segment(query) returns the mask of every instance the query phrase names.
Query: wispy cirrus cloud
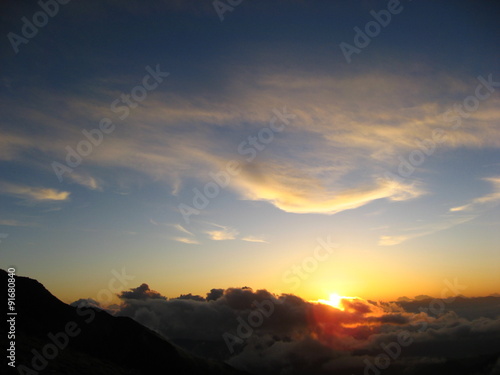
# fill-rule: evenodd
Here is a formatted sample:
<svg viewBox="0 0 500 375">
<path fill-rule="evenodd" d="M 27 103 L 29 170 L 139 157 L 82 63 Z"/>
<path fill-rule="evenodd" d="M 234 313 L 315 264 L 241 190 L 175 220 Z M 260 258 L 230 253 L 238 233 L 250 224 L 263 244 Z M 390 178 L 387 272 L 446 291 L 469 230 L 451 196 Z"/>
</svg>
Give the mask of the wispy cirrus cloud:
<svg viewBox="0 0 500 375">
<path fill-rule="evenodd" d="M 211 222 L 199 221 L 196 227 L 190 231 L 180 224 L 166 224 L 185 234 L 188 236 L 186 236 L 171 238 L 179 242 L 192 243 L 200 243 L 196 238 L 202 236 L 202 235 L 212 241 L 218 241 L 235 240 L 258 243 L 270 243 L 260 236 L 248 235 L 240 235 L 240 231 L 236 228 Z"/>
<path fill-rule="evenodd" d="M 79 173 L 75 171 L 74 171 L 70 174 L 69 175 L 70 179 L 74 181 L 74 182 L 91 190 L 95 190 L 102 191 L 103 189 L 102 182 L 98 179 L 94 177 L 87 173 Z"/>
<path fill-rule="evenodd" d="M 464 205 L 451 208 L 450 211 L 453 212 L 465 211 L 468 212 L 472 211 L 486 204 L 490 204 L 491 205 L 500 202 L 500 177 L 491 177 L 489 178 L 483 178 L 483 180 L 488 182 L 493 185 L 493 192 L 489 194 L 473 199 L 468 203 Z"/>
<path fill-rule="evenodd" d="M 409 240 L 433 234 L 448 229 L 475 219 L 479 216 L 482 210 L 485 209 L 485 204 L 489 208 L 500 202 L 500 177 L 491 177 L 481 179 L 488 182 L 493 185 L 493 192 L 473 199 L 468 203 L 464 205 L 451 208 L 447 214 L 443 215 L 441 220 L 424 225 L 397 230 L 395 234 L 386 234 L 379 237 L 378 245 L 383 246 L 388 246 L 397 245 Z"/>
<path fill-rule="evenodd" d="M 284 74 L 270 67 L 252 73 L 228 72 L 233 76 L 227 92 L 214 92 L 211 97 L 188 97 L 181 93 L 154 92 L 145 104 L 137 107 L 127 120 L 135 125 L 122 132 L 116 132 L 88 157 L 72 180 L 94 190 L 119 179 L 119 172 L 126 169 L 128 178 L 160 180 L 170 186 L 173 196 L 192 188 L 187 181 L 206 181 L 207 171 L 217 171 L 231 159 L 240 157 L 236 149 L 243 140 L 238 132 L 222 131 L 241 129 L 243 123 L 247 132 L 257 131 L 268 124 L 272 109 L 286 107 L 297 117 L 259 156 L 259 160 L 248 164 L 228 187 L 245 199 L 265 201 L 286 212 L 334 214 L 346 210 L 358 208 L 378 199 L 401 201 L 421 196 L 426 189 L 415 184 L 389 183 L 379 180 L 385 171 L 393 169 L 399 163 L 398 156 L 415 149 L 416 140 L 428 138 L 434 129 L 443 126 L 443 114 L 450 104 L 449 100 L 428 100 L 434 98 L 466 95 L 478 82 L 458 79 L 443 73 L 432 77 L 411 77 L 401 72 L 375 72 L 354 76 L 325 76 L 320 73 L 304 72 Z M 43 99 L 47 113 L 17 111 L 16 117 L 56 131 L 59 139 L 19 137 L 12 128 L 7 134 L 13 145 L 4 157 L 26 159 L 24 151 L 35 148 L 55 160 L 64 160 L 66 144 L 74 146 L 82 136 L 79 127 L 68 128 L 62 119 L 75 119 L 75 111 L 88 122 L 110 115 L 110 110 L 99 101 L 84 97 L 63 97 L 50 93 Z M 500 147 L 500 131 L 494 124 L 500 119 L 499 98 L 493 97 L 481 104 L 481 110 L 470 114 L 466 128 L 455 130 L 440 147 L 447 149 L 462 147 Z M 51 105 L 63 101 L 68 109 L 56 119 L 50 113 Z M 97 169 L 114 173 L 105 174 L 110 181 L 99 181 L 92 172 Z M 114 92 L 101 92 L 102 96 L 112 98 L 120 93 Z"/>
<path fill-rule="evenodd" d="M 478 216 L 472 215 L 467 216 L 461 215 L 462 216 L 449 217 L 440 221 L 420 226 L 399 230 L 398 234 L 390 235 L 383 235 L 379 237 L 378 245 L 383 246 L 390 246 L 397 245 L 409 240 L 433 234 L 456 226 L 475 219 Z"/>
<path fill-rule="evenodd" d="M 188 244 L 200 244 L 196 239 L 184 237 L 173 237 L 172 240 L 183 243 Z"/>
<path fill-rule="evenodd" d="M 150 219 L 149 222 L 154 225 L 157 226 L 163 226 L 176 229 L 174 230 L 188 236 L 176 236 L 170 237 L 171 240 L 187 244 L 200 244 L 200 243 L 196 238 L 195 234 L 183 227 L 182 225 L 178 224 L 163 223 L 155 221 L 154 219 Z"/>
<path fill-rule="evenodd" d="M 0 220 L 0 225 L 3 226 L 12 226 L 27 227 L 36 226 L 38 225 L 32 222 L 26 222 L 17 220 L 7 219 L 3 219 L 5 220 Z"/>
<path fill-rule="evenodd" d="M 70 196 L 70 192 L 66 191 L 62 191 L 55 189 L 50 188 L 34 187 L 2 182 L 0 185 L 0 193 L 22 199 L 26 201 L 36 202 L 59 201 L 64 201 L 68 200 Z"/>
<path fill-rule="evenodd" d="M 152 219 L 150 219 L 149 222 L 154 225 L 157 226 L 164 226 L 171 227 L 178 231 L 189 235 L 193 236 L 195 235 L 180 224 L 174 224 L 157 222 L 156 220 Z"/>
<path fill-rule="evenodd" d="M 246 236 L 241 238 L 242 241 L 258 243 L 269 243 L 269 242 L 262 238 L 254 236 Z"/>
<path fill-rule="evenodd" d="M 194 236 L 194 234 L 182 226 L 183 225 L 178 224 L 174 224 L 173 227 L 179 231 L 180 231 L 186 234 Z"/>
<path fill-rule="evenodd" d="M 175 224 L 171 225 L 174 229 L 185 234 L 189 236 L 189 237 L 184 236 L 180 237 L 173 237 L 172 239 L 175 241 L 187 244 L 200 244 L 200 243 L 196 238 L 195 234 L 194 234 L 179 224 Z"/>
</svg>

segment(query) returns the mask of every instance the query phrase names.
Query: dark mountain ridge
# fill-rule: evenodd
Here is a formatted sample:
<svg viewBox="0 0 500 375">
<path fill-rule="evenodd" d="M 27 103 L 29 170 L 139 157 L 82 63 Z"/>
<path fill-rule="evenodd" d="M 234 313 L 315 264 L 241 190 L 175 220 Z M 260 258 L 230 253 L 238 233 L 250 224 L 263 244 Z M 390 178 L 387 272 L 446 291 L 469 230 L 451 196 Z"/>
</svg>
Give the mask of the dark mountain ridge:
<svg viewBox="0 0 500 375">
<path fill-rule="evenodd" d="M 226 364 L 197 358 L 176 347 L 154 332 L 128 317 L 115 317 L 104 311 L 88 307 L 75 308 L 64 303 L 51 294 L 40 282 L 26 277 L 15 276 L 15 312 L 15 325 L 16 371 L 6 363 L 9 361 L 4 354 L 1 359 L 2 373 L 6 369 L 19 374 L 149 374 L 214 374 L 235 375 L 243 373 L 232 368 Z M 0 269 L 0 277 L 3 285 L 7 286 L 8 276 L 6 271 Z M 9 324 L 4 321 L 1 330 L 2 337 L 6 338 Z"/>
</svg>

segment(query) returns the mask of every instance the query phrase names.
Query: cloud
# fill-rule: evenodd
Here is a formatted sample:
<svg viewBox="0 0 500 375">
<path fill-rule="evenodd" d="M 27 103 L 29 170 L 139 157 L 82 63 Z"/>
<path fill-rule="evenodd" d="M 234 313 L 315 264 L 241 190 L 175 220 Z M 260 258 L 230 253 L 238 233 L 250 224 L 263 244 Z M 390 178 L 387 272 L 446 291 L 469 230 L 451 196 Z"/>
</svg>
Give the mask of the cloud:
<svg viewBox="0 0 500 375">
<path fill-rule="evenodd" d="M 7 226 L 16 226 L 27 227 L 36 226 L 37 224 L 29 222 L 23 222 L 16 220 L 0 220 L 0 225 Z"/>
<path fill-rule="evenodd" d="M 101 306 L 101 304 L 97 301 L 91 298 L 86 298 L 88 299 L 80 299 L 71 303 L 70 306 L 76 307 L 78 308 L 89 307 L 105 311 L 111 314 L 115 314 L 119 312 L 121 307 L 115 304 L 107 306 Z"/>
<path fill-rule="evenodd" d="M 286 212 L 332 214 L 360 207 L 379 199 L 403 201 L 421 196 L 426 191 L 422 185 L 383 181 L 384 171 L 397 169 L 399 157 L 416 149 L 416 140 L 430 138 L 434 129 L 447 126 L 441 115 L 454 105 L 446 98 L 474 91 L 477 81 L 455 78 L 447 74 L 409 76 L 405 70 L 373 71 L 368 74 L 333 75 L 301 70 L 284 73 L 273 66 L 265 66 L 257 71 L 228 70 L 227 75 L 232 84 L 224 90 L 216 90 L 211 96 L 157 91 L 144 104 L 134 109 L 126 121 L 132 124 L 126 132 L 115 132 L 104 147 L 96 148 L 79 168 L 74 181 L 92 189 L 115 184 L 124 179 L 161 181 L 170 187 L 173 195 L 181 196 L 186 191 L 192 192 L 192 181 L 207 182 L 207 171 L 218 172 L 232 159 L 243 159 L 237 148 L 246 138 L 241 131 L 243 124 L 249 135 L 269 126 L 274 107 L 281 110 L 284 106 L 296 116 L 258 155 L 252 162 L 243 162 L 243 172 L 227 186 L 245 199 L 265 201 Z M 50 130 L 47 134 L 58 134 L 57 140 L 47 136 L 19 135 L 15 128 L 5 130 L 10 145 L 3 155 L 6 160 L 17 158 L 27 164 L 43 165 L 50 174 L 50 160 L 64 160 L 66 145 L 74 146 L 81 137 L 81 128 L 89 122 L 111 115 L 110 110 L 92 96 L 63 96 L 55 92 L 48 92 L 36 103 L 41 110 L 21 111 L 13 101 L 6 102 L 1 108 L 21 121 Z M 493 96 L 480 104 L 482 109 L 469 115 L 466 129 L 447 130 L 447 140 L 438 146 L 442 149 L 500 147 L 500 129 L 494 125 L 500 120 L 499 99 Z M 95 82 L 94 90 L 111 101 L 120 93 L 102 89 L 102 82 Z M 45 158 L 44 163 L 29 157 L 35 149 Z M 55 115 L 54 107 L 61 108 L 63 102 L 66 110 Z M 66 126 L 76 118 L 80 120 L 72 127 Z M 102 181 L 91 176 L 102 176 Z"/>
<path fill-rule="evenodd" d="M 179 224 L 175 224 L 173 227 L 178 230 L 189 235 L 194 235 L 194 234 L 186 229 L 181 225 Z"/>
<path fill-rule="evenodd" d="M 304 373 L 327 374 L 335 368 L 339 374 L 363 373 L 367 359 L 373 362 L 379 353 L 385 353 L 383 347 L 398 341 L 403 334 L 410 344 L 401 348 L 401 355 L 392 362 L 390 371 L 397 373 L 403 367 L 409 368 L 409 375 L 414 370 L 433 369 L 436 364 L 446 364 L 456 357 L 477 358 L 493 352 L 499 354 L 497 344 L 500 337 L 500 297 L 489 297 L 410 300 L 380 303 L 358 299 L 345 301 L 345 312 L 326 305 L 308 302 L 294 295 L 275 295 L 263 289 L 256 291 L 246 288 L 212 289 L 205 298 L 188 294 L 171 300 L 149 299 L 126 299 L 118 314 L 131 317 L 196 355 L 219 360 L 223 360 L 239 369 L 255 374 L 270 374 L 282 371 L 295 375 Z M 236 341 L 227 341 L 229 337 L 237 337 Z"/>
<path fill-rule="evenodd" d="M 215 230 L 209 230 L 205 231 L 205 232 L 211 240 L 217 241 L 228 240 L 232 240 L 236 239 L 239 233 L 236 229 L 227 226 L 217 225 L 219 224 L 210 223 L 210 225 L 217 227 L 221 229 Z"/>
<path fill-rule="evenodd" d="M 243 241 L 251 242 L 262 243 L 269 243 L 269 242 L 261 238 L 253 236 L 247 236 L 240 239 Z"/>
<path fill-rule="evenodd" d="M 174 237 L 170 239 L 180 242 L 183 242 L 189 244 L 199 244 L 199 240 L 195 239 L 196 236 L 193 232 L 199 233 L 204 233 L 209 239 L 214 241 L 237 240 L 248 242 L 261 243 L 268 243 L 267 241 L 259 237 L 249 235 L 247 236 L 239 236 L 239 231 L 235 228 L 210 222 L 204 222 L 202 221 L 197 223 L 196 229 L 192 232 L 179 224 L 164 224 L 174 228 L 177 232 L 178 231 L 183 233 L 191 237 L 182 236 L 184 237 Z M 150 222 L 156 225 L 160 225 L 160 224 L 151 219 Z"/>
<path fill-rule="evenodd" d="M 178 298 L 177 296 L 175 299 L 184 300 L 190 300 L 202 302 L 206 300 L 204 297 L 197 295 L 193 295 L 190 293 L 185 295 L 181 294 Z"/>
<path fill-rule="evenodd" d="M 156 226 L 158 226 L 162 225 L 171 227 L 178 231 L 182 232 L 182 233 L 190 235 L 190 236 L 194 236 L 194 234 L 179 224 L 174 224 L 162 223 L 158 222 L 153 219 L 149 219 L 150 223 Z"/>
<path fill-rule="evenodd" d="M 159 223 L 153 219 L 150 219 L 149 222 L 154 225 L 157 226 L 165 226 L 173 228 L 177 231 L 181 232 L 191 237 L 179 236 L 170 237 L 171 240 L 187 244 L 199 244 L 199 241 L 196 239 L 194 234 L 183 227 L 182 225 L 178 224 Z"/>
<path fill-rule="evenodd" d="M 206 300 L 209 301 L 214 301 L 222 297 L 224 293 L 224 289 L 217 288 L 213 288 L 207 294 Z"/>
<path fill-rule="evenodd" d="M 92 307 L 102 309 L 102 308 L 99 302 L 91 298 L 86 298 L 88 299 L 80 299 L 71 303 L 70 306 L 77 307 Z"/>
<path fill-rule="evenodd" d="M 189 231 L 181 225 L 179 224 L 174 224 L 160 223 L 155 220 L 151 219 L 149 219 L 149 222 L 154 225 L 158 226 L 162 225 L 169 226 L 180 232 L 187 234 L 191 235 L 189 236 L 194 236 L 194 234 L 193 233 Z"/>
<path fill-rule="evenodd" d="M 201 244 L 195 239 L 184 237 L 173 237 L 172 240 L 183 243 L 188 244 Z"/>
<path fill-rule="evenodd" d="M 397 245 L 409 240 L 433 234 L 470 221 L 477 217 L 473 215 L 463 216 L 464 215 L 456 217 L 449 217 L 441 221 L 429 224 L 402 230 L 403 234 L 391 235 L 381 235 L 379 238 L 378 245 L 383 246 L 390 246 Z"/>
<path fill-rule="evenodd" d="M 123 291 L 119 294 L 119 298 L 126 300 L 141 300 L 156 299 L 160 299 L 165 300 L 163 299 L 167 299 L 159 293 L 149 288 L 148 284 L 143 283 L 138 288 L 132 288 L 128 291 Z"/>
<path fill-rule="evenodd" d="M 411 238 L 408 236 L 401 236 L 381 235 L 379 239 L 378 245 L 383 246 L 390 246 L 399 244 Z"/>
<path fill-rule="evenodd" d="M 88 174 L 84 174 L 73 171 L 72 173 L 68 175 L 72 181 L 73 180 L 76 183 L 85 187 L 91 190 L 95 190 L 102 191 L 103 189 L 102 183 L 97 179 L 93 177 Z"/>
<path fill-rule="evenodd" d="M 68 200 L 71 192 L 64 191 L 60 191 L 55 189 L 47 188 L 25 186 L 2 182 L 0 185 L 0 194 L 4 194 L 13 196 L 31 202 L 64 201 Z"/>
<path fill-rule="evenodd" d="M 235 231 L 221 230 L 215 230 L 213 231 L 206 231 L 205 233 L 208 235 L 210 239 L 215 241 L 230 240 L 236 239 L 237 232 Z"/>
<path fill-rule="evenodd" d="M 473 199 L 471 202 L 462 206 L 454 207 L 449 210 L 452 212 L 467 211 L 471 211 L 483 205 L 488 203 L 490 205 L 495 204 L 500 201 L 500 177 L 493 177 L 489 178 L 485 178 L 482 180 L 489 182 L 493 185 L 493 192 L 489 194 Z"/>
<path fill-rule="evenodd" d="M 378 199 L 389 199 L 395 201 L 401 201 L 415 198 L 425 193 L 416 183 L 407 184 L 380 178 L 375 178 L 370 182 L 356 188 L 341 188 L 337 189 L 329 188 L 318 178 L 286 166 L 268 163 L 264 164 L 253 163 L 244 167 L 242 173 L 242 178 L 235 183 L 245 199 L 268 201 L 285 212 L 302 213 L 310 213 L 333 214 L 346 210 L 360 207 Z"/>
</svg>

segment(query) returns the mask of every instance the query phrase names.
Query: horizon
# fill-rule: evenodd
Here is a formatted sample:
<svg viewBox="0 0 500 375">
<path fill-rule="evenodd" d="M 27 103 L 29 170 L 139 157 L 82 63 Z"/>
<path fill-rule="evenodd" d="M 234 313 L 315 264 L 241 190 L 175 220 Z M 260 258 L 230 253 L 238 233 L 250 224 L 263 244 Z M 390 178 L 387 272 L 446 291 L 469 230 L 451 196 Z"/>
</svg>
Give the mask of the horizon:
<svg viewBox="0 0 500 375">
<path fill-rule="evenodd" d="M 48 291 L 61 301 L 69 305 L 81 300 L 93 300 L 98 303 L 99 308 L 105 309 L 109 307 L 123 302 L 120 297 L 121 294 L 130 292 L 145 285 L 153 292 L 168 300 L 180 299 L 193 297 L 193 300 L 203 302 L 197 298 L 201 298 L 208 302 L 206 299 L 212 290 L 249 290 L 253 292 L 264 291 L 276 297 L 283 297 L 287 295 L 296 296 L 309 303 L 328 304 L 337 308 L 339 304 L 331 304 L 331 297 L 340 300 L 361 300 L 371 302 L 417 302 L 428 300 L 454 300 L 458 298 L 468 299 L 494 297 L 496 298 L 500 297 L 500 291 L 482 295 L 472 295 L 466 292 L 468 286 L 459 284 L 457 279 L 451 281 L 446 279 L 440 294 L 432 295 L 423 294 L 415 295 L 401 295 L 395 298 L 384 299 L 376 298 L 366 298 L 362 296 L 343 296 L 333 291 L 327 295 L 312 299 L 308 299 L 292 292 L 290 293 L 276 292 L 272 290 L 258 288 L 254 288 L 250 285 L 222 287 L 211 287 L 204 292 L 198 293 L 194 293 L 189 291 L 181 293 L 177 295 L 167 295 L 153 286 L 143 281 L 135 282 L 128 282 L 127 279 L 131 277 L 125 273 L 112 272 L 114 276 L 109 280 L 119 281 L 124 280 L 122 289 L 116 292 L 117 288 L 111 287 L 103 288 L 92 295 L 83 296 L 78 296 L 78 298 L 63 298 L 54 293 L 45 285 L 43 281 L 17 272 L 16 268 L 16 275 L 29 278 L 37 281 L 46 287 Z"/>
</svg>

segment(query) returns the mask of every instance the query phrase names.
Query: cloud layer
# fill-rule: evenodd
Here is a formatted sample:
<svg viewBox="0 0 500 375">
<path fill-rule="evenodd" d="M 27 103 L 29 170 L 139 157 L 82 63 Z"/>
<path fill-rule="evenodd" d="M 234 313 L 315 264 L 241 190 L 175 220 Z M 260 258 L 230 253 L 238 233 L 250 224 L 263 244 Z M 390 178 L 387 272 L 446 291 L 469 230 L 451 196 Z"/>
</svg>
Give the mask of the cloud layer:
<svg viewBox="0 0 500 375">
<path fill-rule="evenodd" d="M 123 303 L 118 314 L 131 317 L 197 355 L 226 361 L 235 367 L 257 374 L 326 374 L 334 372 L 340 374 L 363 373 L 368 366 L 384 366 L 383 360 L 390 359 L 386 374 L 397 373 L 403 369 L 409 374 L 428 369 L 434 371 L 437 366 L 447 366 L 457 358 L 475 358 L 500 354 L 498 347 L 500 340 L 500 301 L 498 297 L 432 299 L 425 297 L 417 300 L 403 299 L 398 302 L 377 302 L 358 299 L 344 300 L 342 310 L 327 305 L 309 302 L 293 295 L 274 295 L 265 290 L 254 290 L 246 288 L 212 289 L 205 297 L 188 294 L 173 299 L 145 298 L 146 294 L 128 299 L 126 294 L 122 293 Z M 485 367 L 477 367 L 477 374 L 494 374 L 493 363 L 489 359 Z"/>
<path fill-rule="evenodd" d="M 240 160 L 243 168 L 228 187 L 245 199 L 266 201 L 287 212 L 331 214 L 365 205 L 379 199 L 401 201 L 421 196 L 427 189 L 420 183 L 385 178 L 387 171 L 396 172 L 401 161 L 431 138 L 437 128 L 442 132 L 442 142 L 435 146 L 441 149 L 499 147 L 500 131 L 495 124 L 500 118 L 498 96 L 493 96 L 481 103 L 481 110 L 468 114 L 461 127 L 452 128 L 453 122 L 444 120 L 442 116 L 456 104 L 449 97 L 463 98 L 474 92 L 475 80 L 464 81 L 443 74 L 430 78 L 424 75 L 414 78 L 399 70 L 344 77 L 327 76 L 305 72 L 276 73 L 271 66 L 258 72 L 229 71 L 231 86 L 208 97 L 161 91 L 153 92 L 144 103 L 131 111 L 129 118 L 85 158 L 85 163 L 66 175 L 71 181 L 91 189 L 98 189 L 124 179 L 119 170 L 128 171 L 126 179 L 147 177 L 170 185 L 174 195 L 191 188 L 185 182 L 195 179 L 202 183 L 209 181 L 209 172 L 216 173 L 224 169 L 229 160 Z M 26 123 L 35 122 L 59 137 L 20 137 L 14 127 L 5 127 L 7 143 L 0 156 L 4 161 L 16 158 L 32 164 L 26 151 L 39 150 L 47 162 L 44 167 L 51 174 L 50 161 L 65 161 L 67 145 L 74 148 L 84 137 L 81 131 L 99 123 L 100 118 L 116 116 L 100 101 L 80 96 L 65 96 L 48 92 L 39 107 L 47 111 L 26 112 L 17 110 L 12 116 Z M 275 132 L 271 138 L 259 138 L 260 131 L 269 127 L 274 115 L 273 108 L 294 115 L 281 132 Z M 36 199 L 65 199 L 64 191 L 24 191 Z M 66 111 L 54 118 L 51 114 L 52 107 L 62 104 Z M 100 92 L 103 98 L 119 97 L 119 92 Z M 5 103 L 5 111 L 15 110 L 16 103 Z M 69 128 L 63 120 L 72 121 L 76 118 L 78 122 Z M 248 141 L 252 136 L 257 137 L 257 145 Z M 445 99 L 437 100 L 446 91 Z M 247 160 L 255 152 L 255 159 Z"/>
</svg>

